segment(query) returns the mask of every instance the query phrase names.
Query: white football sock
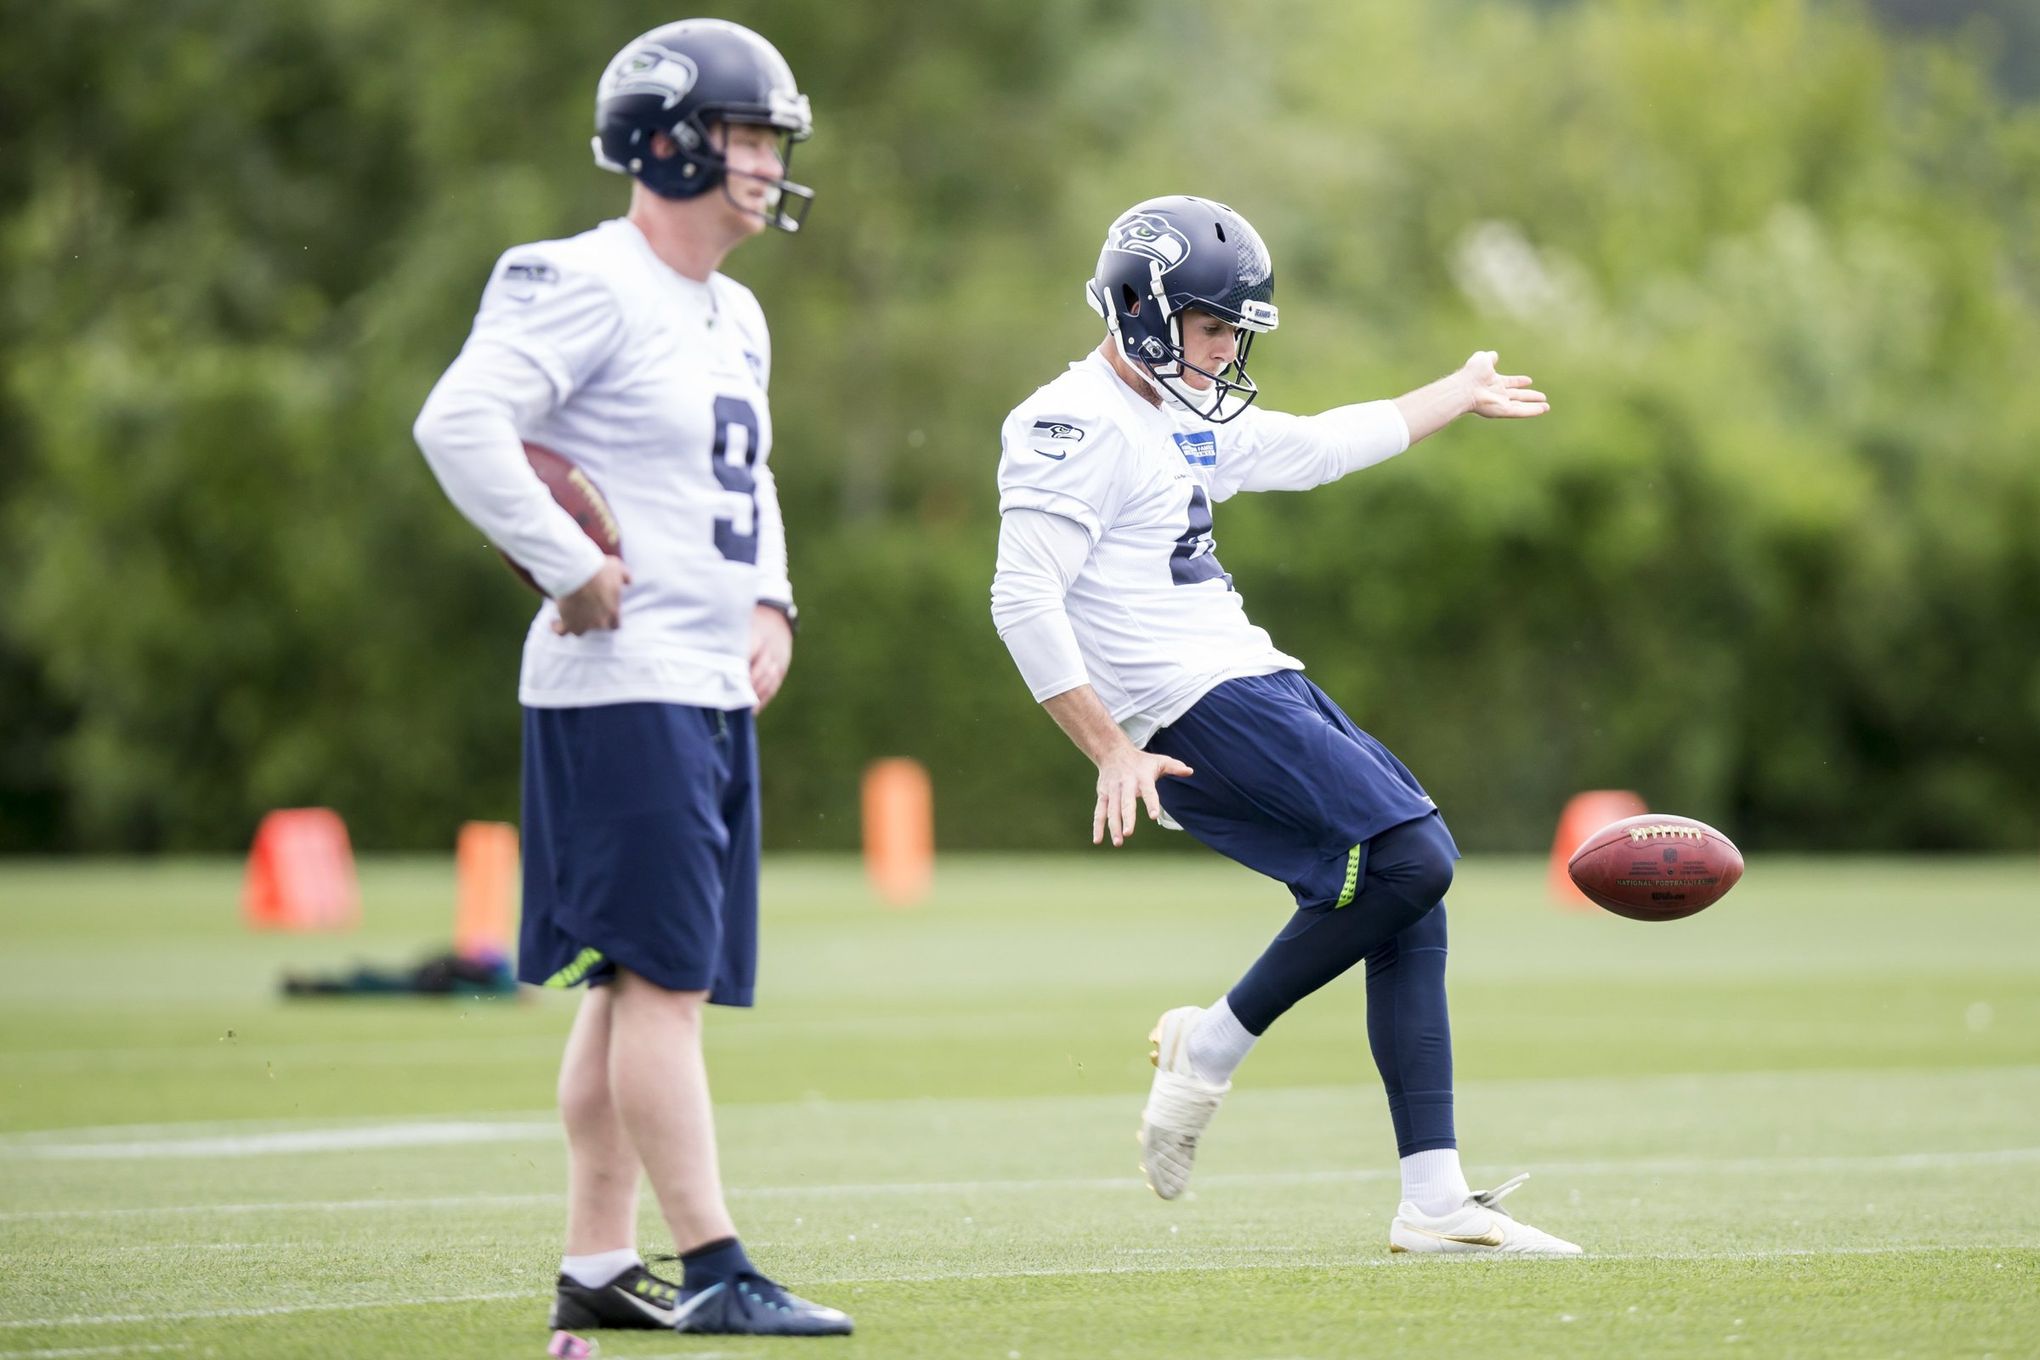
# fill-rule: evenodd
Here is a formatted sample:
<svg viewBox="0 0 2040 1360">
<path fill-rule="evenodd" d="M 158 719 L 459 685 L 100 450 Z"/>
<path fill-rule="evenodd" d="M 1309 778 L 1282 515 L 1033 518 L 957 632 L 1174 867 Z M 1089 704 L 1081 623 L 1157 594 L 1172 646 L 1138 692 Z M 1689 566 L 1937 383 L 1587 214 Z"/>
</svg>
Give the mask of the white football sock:
<svg viewBox="0 0 2040 1360">
<path fill-rule="evenodd" d="M 641 1264 L 641 1258 L 634 1248 L 626 1247 L 609 1251 L 584 1255 L 568 1255 L 563 1258 L 560 1272 L 586 1288 L 598 1288 L 609 1283 L 633 1266 Z"/>
<path fill-rule="evenodd" d="M 1227 1000 L 1222 997 L 1210 1007 L 1204 1010 L 1189 1034 L 1187 1044 L 1191 1065 L 1199 1077 L 1215 1085 L 1225 1085 L 1259 1037 L 1245 1029 L 1232 1011 Z"/>
<path fill-rule="evenodd" d="M 1458 1210 L 1472 1193 L 1463 1173 L 1457 1148 L 1446 1148 L 1418 1152 L 1401 1158 L 1402 1197 L 1427 1216 L 1441 1216 Z"/>
</svg>

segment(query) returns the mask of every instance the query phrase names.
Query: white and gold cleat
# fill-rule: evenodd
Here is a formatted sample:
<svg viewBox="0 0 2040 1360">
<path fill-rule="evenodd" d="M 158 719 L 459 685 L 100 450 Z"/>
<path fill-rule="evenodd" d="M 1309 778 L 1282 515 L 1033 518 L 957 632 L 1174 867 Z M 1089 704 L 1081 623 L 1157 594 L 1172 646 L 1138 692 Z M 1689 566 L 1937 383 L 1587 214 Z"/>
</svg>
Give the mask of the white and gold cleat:
<svg viewBox="0 0 2040 1360">
<path fill-rule="evenodd" d="M 1202 1014 L 1202 1008 L 1191 1006 L 1165 1011 L 1150 1034 L 1151 1062 L 1157 1068 L 1138 1134 L 1141 1151 L 1140 1169 L 1147 1184 L 1163 1200 L 1175 1199 L 1186 1187 L 1194 1162 L 1198 1141 L 1230 1088 L 1230 1083 L 1215 1085 L 1196 1075 L 1188 1055 L 1188 1035 Z"/>
<path fill-rule="evenodd" d="M 1527 1181 L 1528 1173 L 1521 1173 L 1492 1190 L 1472 1193 L 1458 1210 L 1443 1216 L 1423 1215 L 1411 1202 L 1402 1202 L 1390 1228 L 1391 1253 L 1443 1253 L 1447 1254 L 1572 1256 L 1581 1254 L 1581 1247 L 1514 1220 L 1497 1202 Z"/>
</svg>

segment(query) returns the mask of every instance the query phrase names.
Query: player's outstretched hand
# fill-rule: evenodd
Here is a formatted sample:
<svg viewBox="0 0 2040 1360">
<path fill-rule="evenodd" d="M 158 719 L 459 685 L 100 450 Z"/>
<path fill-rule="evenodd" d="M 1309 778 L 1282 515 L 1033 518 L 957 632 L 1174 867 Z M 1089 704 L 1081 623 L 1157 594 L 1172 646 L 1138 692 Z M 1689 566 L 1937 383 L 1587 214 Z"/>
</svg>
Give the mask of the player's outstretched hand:
<svg viewBox="0 0 2040 1360">
<path fill-rule="evenodd" d="M 1551 408 L 1544 394 L 1531 388 L 1532 379 L 1526 375 L 1503 375 L 1496 372 L 1497 351 L 1479 351 L 1472 355 L 1460 371 L 1471 387 L 1471 412 L 1486 418 L 1525 418 L 1545 414 Z"/>
<path fill-rule="evenodd" d="M 552 623 L 553 632 L 563 635 L 580 635 L 591 631 L 615 629 L 620 625 L 620 606 L 623 589 L 632 579 L 629 567 L 616 556 L 606 556 L 599 571 L 579 589 L 557 599 L 558 616 Z"/>
<path fill-rule="evenodd" d="M 793 644 L 791 624 L 781 610 L 763 604 L 754 606 L 749 664 L 751 681 L 758 700 L 755 711 L 762 712 L 779 690 L 789 669 Z"/>
<path fill-rule="evenodd" d="M 1156 785 L 1160 777 L 1193 775 L 1194 771 L 1180 761 L 1129 747 L 1099 765 L 1092 843 L 1100 844 L 1108 832 L 1113 846 L 1120 846 L 1134 833 L 1137 817 L 1137 803 L 1144 803 L 1151 821 L 1159 821 L 1162 812 Z"/>
</svg>

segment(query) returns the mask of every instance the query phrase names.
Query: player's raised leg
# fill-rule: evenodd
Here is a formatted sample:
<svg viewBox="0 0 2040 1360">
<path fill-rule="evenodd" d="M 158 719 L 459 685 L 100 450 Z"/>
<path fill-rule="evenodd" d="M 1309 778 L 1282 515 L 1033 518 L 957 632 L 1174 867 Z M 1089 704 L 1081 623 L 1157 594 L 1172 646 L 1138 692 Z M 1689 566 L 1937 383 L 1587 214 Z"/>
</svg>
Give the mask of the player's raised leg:
<svg viewBox="0 0 2040 1360">
<path fill-rule="evenodd" d="M 1298 1002 L 1341 975 L 1432 910 L 1452 881 L 1456 851 L 1440 817 L 1431 813 L 1380 832 L 1350 853 L 1351 862 L 1359 869 L 1349 896 L 1344 891 L 1327 906 L 1311 905 L 1300 908 L 1228 994 L 1229 1005 L 1247 1030 L 1260 1034 Z"/>
<path fill-rule="evenodd" d="M 1449 1014 L 1445 986 L 1446 914 L 1441 897 L 1452 881 L 1455 848 L 1441 819 L 1433 813 L 1391 828 L 1358 847 L 1353 863 L 1365 865 L 1345 905 L 1302 907 L 1225 998 L 1209 1009 L 1170 1012 L 1163 1020 L 1176 1019 L 1184 1062 L 1210 1096 L 1201 1107 L 1181 1101 L 1166 1112 L 1179 1112 L 1169 1136 L 1153 1134 L 1155 1097 L 1143 1125 L 1144 1171 L 1163 1198 L 1173 1198 L 1186 1185 L 1197 1141 L 1251 1043 L 1293 1005 L 1366 958 L 1369 1043 L 1387 1095 L 1398 1144 L 1404 1195 L 1390 1237 L 1395 1251 L 1574 1255 L 1578 1247 L 1514 1220 L 1496 1204 L 1522 1180 L 1476 1196 L 1463 1178 L 1456 1142 Z M 1313 890 L 1305 880 L 1296 886 L 1301 901 Z M 1220 768 L 1206 755 L 1206 768 Z"/>
<path fill-rule="evenodd" d="M 1148 1186 L 1163 1200 L 1176 1198 L 1187 1185 L 1200 1139 L 1230 1087 L 1229 1074 L 1213 1079 L 1210 1059 L 1200 1070 L 1193 1039 L 1215 1011 L 1229 1018 L 1223 998 L 1213 1008 L 1183 1007 L 1164 1012 L 1150 1034 L 1150 1058 L 1156 1069 L 1138 1133 L 1141 1172 Z"/>
<path fill-rule="evenodd" d="M 1157 1075 L 1142 1122 L 1143 1173 L 1162 1198 L 1174 1198 L 1186 1186 L 1199 1139 L 1229 1087 L 1232 1073 L 1257 1039 L 1289 1008 L 1343 973 L 1435 902 L 1452 875 L 1452 845 L 1435 813 L 1386 831 L 1352 853 L 1352 865 L 1367 864 L 1349 890 L 1341 883 L 1327 903 L 1300 909 L 1228 994 L 1209 1008 L 1183 1008 L 1164 1015 L 1156 1034 L 1181 1036 L 1174 1048 L 1158 1046 Z M 1197 818 L 1185 823 L 1194 831 L 1210 831 L 1209 823 Z M 1275 840 L 1263 827 L 1256 834 Z"/>
</svg>

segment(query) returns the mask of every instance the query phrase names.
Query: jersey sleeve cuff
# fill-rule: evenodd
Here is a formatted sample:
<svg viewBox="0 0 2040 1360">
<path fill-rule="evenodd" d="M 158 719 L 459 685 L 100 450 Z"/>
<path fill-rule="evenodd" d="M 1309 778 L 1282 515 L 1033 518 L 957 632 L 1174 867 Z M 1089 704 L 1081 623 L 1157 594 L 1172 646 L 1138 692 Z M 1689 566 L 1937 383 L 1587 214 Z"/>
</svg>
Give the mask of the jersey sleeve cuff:
<svg viewBox="0 0 2040 1360">
<path fill-rule="evenodd" d="M 1342 453 L 1341 475 L 1375 465 L 1404 452 L 1410 446 L 1410 430 L 1393 400 L 1377 400 L 1336 409 L 1326 415 L 1337 422 L 1337 434 Z"/>
<path fill-rule="evenodd" d="M 1089 675 L 1081 670 L 1068 675 L 1055 677 L 1038 682 L 1029 680 L 1030 692 L 1035 702 L 1044 703 L 1089 683 Z"/>
<path fill-rule="evenodd" d="M 497 348 L 515 355 L 538 368 L 552 389 L 554 407 L 564 403 L 574 388 L 573 378 L 564 361 L 549 347 L 525 335 L 499 329 L 478 335 L 475 342 L 480 346 Z"/>
<path fill-rule="evenodd" d="M 1089 682 L 1073 627 L 1062 608 L 1048 608 L 1004 627 L 1000 634 L 1037 703 Z"/>
<path fill-rule="evenodd" d="M 1036 510 L 1056 515 L 1077 524 L 1095 546 L 1102 535 L 1102 527 L 1096 510 L 1083 500 L 1062 492 L 1036 487 L 1011 487 L 1002 491 L 999 506 L 1000 514 L 1017 509 Z"/>
<path fill-rule="evenodd" d="M 576 534 L 579 544 L 559 566 L 550 568 L 543 576 L 534 570 L 534 578 L 549 597 L 556 600 L 572 594 L 592 581 L 602 568 L 607 556 L 592 540 Z"/>
</svg>

